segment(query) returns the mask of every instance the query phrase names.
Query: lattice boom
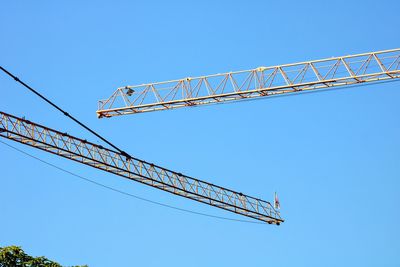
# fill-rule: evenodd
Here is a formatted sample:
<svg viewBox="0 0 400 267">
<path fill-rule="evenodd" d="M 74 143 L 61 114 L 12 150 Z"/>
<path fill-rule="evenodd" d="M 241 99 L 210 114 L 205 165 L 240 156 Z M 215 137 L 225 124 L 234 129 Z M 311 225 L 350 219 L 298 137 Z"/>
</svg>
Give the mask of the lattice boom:
<svg viewBox="0 0 400 267">
<path fill-rule="evenodd" d="M 269 202 L 199 180 L 181 174 L 136 158 L 127 158 L 119 153 L 87 141 L 31 122 L 2 112 L 0 112 L 0 136 L 15 141 L 82 163 L 150 186 L 178 195 L 229 211 L 258 220 L 273 224 L 279 224 L 284 221 L 281 219 L 279 211 L 275 210 Z"/>
<path fill-rule="evenodd" d="M 400 49 L 389 50 L 310 61 L 269 67 L 260 67 L 255 69 L 191 78 L 192 77 L 176 80 L 132 86 L 119 87 L 108 99 L 99 101 L 97 113 L 99 118 L 161 110 L 210 104 L 247 99 L 293 93 L 310 90 L 325 89 L 341 86 L 400 78 Z"/>
</svg>

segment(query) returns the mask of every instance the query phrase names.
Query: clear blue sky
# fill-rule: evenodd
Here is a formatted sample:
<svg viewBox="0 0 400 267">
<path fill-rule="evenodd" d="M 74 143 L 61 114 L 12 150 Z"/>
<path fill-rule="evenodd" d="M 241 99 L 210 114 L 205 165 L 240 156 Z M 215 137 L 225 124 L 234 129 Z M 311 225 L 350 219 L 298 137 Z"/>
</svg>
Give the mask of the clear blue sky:
<svg viewBox="0 0 400 267">
<path fill-rule="evenodd" d="M 95 266 L 400 266 L 400 159 L 399 82 L 328 92 L 146 114 L 98 120 L 95 113 L 98 99 L 106 98 L 119 86 L 201 75 L 400 47 L 399 1 L 387 1 L 239 1 L 135 1 L 3 1 L 0 5 L 0 56 L 2 65 L 133 155 L 202 179 L 272 201 L 274 190 L 278 191 L 285 223 L 278 227 L 225 221 L 179 212 L 127 197 L 83 181 L 38 162 L 0 144 L 0 246 L 15 244 L 34 255 L 44 255 L 65 265 L 86 264 Z M 98 141 L 6 76 L 0 74 L 0 109 L 89 140 Z M 2 139 L 40 158 L 94 180 L 139 196 L 195 211 L 234 218 L 241 217 L 184 199 Z"/>
</svg>

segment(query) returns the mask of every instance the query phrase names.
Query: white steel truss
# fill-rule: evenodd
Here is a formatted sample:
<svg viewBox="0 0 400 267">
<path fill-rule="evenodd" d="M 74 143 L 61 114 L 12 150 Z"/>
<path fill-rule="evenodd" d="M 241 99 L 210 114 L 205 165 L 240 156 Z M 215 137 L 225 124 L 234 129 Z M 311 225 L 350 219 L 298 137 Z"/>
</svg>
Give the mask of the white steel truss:
<svg viewBox="0 0 400 267">
<path fill-rule="evenodd" d="M 88 165 L 95 168 L 121 176 L 174 194 L 235 213 L 271 224 L 279 225 L 283 220 L 280 216 L 279 211 L 274 208 L 271 203 L 257 198 L 184 175 L 136 158 L 127 158 L 120 153 L 103 147 L 87 141 L 8 114 L 0 111 L 0 136 L 15 141 Z"/>
<path fill-rule="evenodd" d="M 389 50 L 337 57 L 298 63 L 267 67 L 260 67 L 255 69 L 197 77 L 131 86 L 119 87 L 107 100 L 99 100 L 97 114 L 99 118 L 178 108 L 240 100 L 294 93 L 304 91 L 333 88 L 342 86 L 400 78 L 400 49 Z"/>
</svg>

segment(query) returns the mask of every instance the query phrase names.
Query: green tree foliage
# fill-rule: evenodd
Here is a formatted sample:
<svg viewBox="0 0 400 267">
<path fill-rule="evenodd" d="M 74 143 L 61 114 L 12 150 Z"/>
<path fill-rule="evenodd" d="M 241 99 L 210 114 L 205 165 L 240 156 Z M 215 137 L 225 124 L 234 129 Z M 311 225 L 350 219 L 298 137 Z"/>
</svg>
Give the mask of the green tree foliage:
<svg viewBox="0 0 400 267">
<path fill-rule="evenodd" d="M 61 265 L 48 259 L 44 257 L 33 257 L 25 253 L 20 247 L 16 246 L 9 246 L 7 247 L 0 247 L 0 267 L 62 267 Z M 86 265 L 82 266 L 74 266 L 77 267 L 89 267 Z"/>
</svg>

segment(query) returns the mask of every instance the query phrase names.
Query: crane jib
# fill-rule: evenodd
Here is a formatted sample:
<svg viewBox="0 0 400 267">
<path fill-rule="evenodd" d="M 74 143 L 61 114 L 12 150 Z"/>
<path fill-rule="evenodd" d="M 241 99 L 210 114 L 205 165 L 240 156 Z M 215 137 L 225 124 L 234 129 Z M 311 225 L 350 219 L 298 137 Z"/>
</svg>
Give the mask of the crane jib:
<svg viewBox="0 0 400 267">
<path fill-rule="evenodd" d="M 86 165 L 136 181 L 168 192 L 241 215 L 271 224 L 275 224 L 279 225 L 283 220 L 280 216 L 279 211 L 274 208 L 269 202 L 256 198 L 222 187 L 172 171 L 156 165 L 133 157 L 128 158 L 122 153 L 111 150 L 79 138 L 70 135 L 29 121 L 0 111 L 0 136 L 5 138 L 31 146 L 62 157 L 82 163 Z"/>
<path fill-rule="evenodd" d="M 119 88 L 107 99 L 99 101 L 97 113 L 99 118 L 109 117 L 155 111 L 222 103 L 229 101 L 236 101 L 283 95 L 289 95 L 300 92 L 318 90 L 326 90 L 339 87 L 376 82 L 387 80 L 395 80 L 400 78 L 400 49 L 388 50 L 303 62 L 267 67 L 260 67 L 248 70 L 196 77 L 188 77 L 182 79 L 131 86 L 124 86 Z"/>
</svg>

